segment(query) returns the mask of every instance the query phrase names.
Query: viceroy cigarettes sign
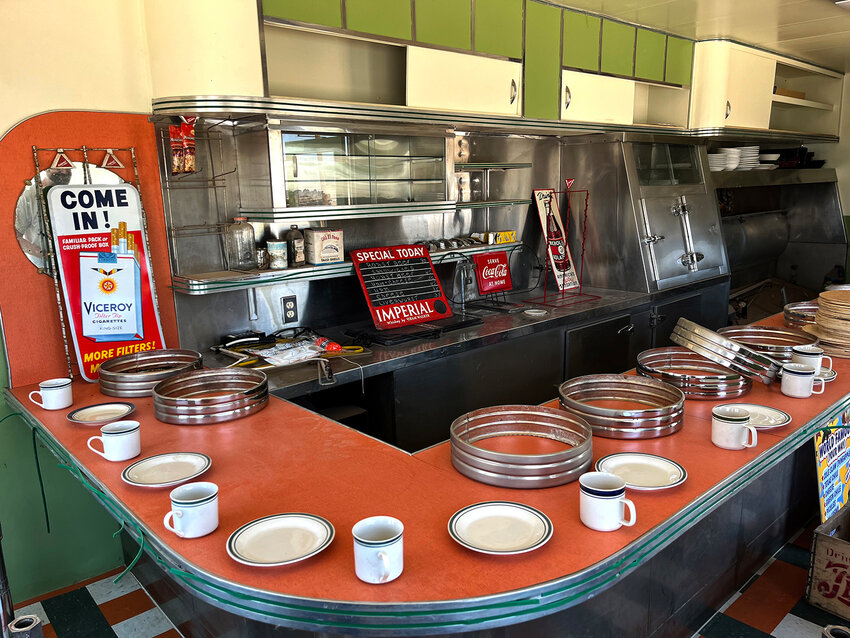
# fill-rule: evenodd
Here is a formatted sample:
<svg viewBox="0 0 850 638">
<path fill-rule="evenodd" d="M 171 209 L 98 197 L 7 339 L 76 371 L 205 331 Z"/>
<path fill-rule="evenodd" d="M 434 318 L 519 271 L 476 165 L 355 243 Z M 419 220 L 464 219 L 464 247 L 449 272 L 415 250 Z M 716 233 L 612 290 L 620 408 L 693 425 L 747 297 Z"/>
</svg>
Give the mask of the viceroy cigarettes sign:
<svg viewBox="0 0 850 638">
<path fill-rule="evenodd" d="M 55 186 L 48 191 L 47 198 L 66 310 L 81 374 L 87 381 L 96 381 L 98 366 L 107 359 L 137 352 L 163 348 L 164 342 L 157 309 L 153 301 L 152 284 L 142 225 L 140 200 L 137 190 L 129 184 L 103 185 Z"/>
</svg>

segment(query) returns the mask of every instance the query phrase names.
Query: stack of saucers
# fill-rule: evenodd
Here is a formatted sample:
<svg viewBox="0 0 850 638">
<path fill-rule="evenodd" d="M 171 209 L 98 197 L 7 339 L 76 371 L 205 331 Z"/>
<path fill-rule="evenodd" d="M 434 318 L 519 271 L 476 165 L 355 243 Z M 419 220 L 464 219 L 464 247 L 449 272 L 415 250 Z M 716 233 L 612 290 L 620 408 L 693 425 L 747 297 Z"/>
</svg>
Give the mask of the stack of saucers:
<svg viewBox="0 0 850 638">
<path fill-rule="evenodd" d="M 709 166 L 711 172 L 717 172 L 726 169 L 727 157 L 724 153 L 719 152 L 715 153 L 708 154 L 708 158 Z"/>
<path fill-rule="evenodd" d="M 755 168 L 759 165 L 759 146 L 746 146 L 740 148 L 740 157 L 737 169 L 740 170 L 751 170 Z"/>
<path fill-rule="evenodd" d="M 737 148 L 723 148 L 719 150 L 723 154 L 725 161 L 725 170 L 735 170 L 739 164 L 741 156 L 741 150 Z"/>
<path fill-rule="evenodd" d="M 816 324 L 803 326 L 803 330 L 819 338 L 819 344 L 828 355 L 835 357 L 850 358 L 850 314 L 850 290 L 828 290 L 819 295 L 819 305 L 816 315 Z"/>
</svg>

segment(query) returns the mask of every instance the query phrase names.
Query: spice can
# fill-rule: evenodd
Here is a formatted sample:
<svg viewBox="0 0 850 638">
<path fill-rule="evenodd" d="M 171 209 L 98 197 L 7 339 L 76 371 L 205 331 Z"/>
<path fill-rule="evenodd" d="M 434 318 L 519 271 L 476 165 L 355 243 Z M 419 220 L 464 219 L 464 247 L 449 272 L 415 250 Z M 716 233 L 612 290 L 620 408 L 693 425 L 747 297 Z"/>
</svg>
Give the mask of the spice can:
<svg viewBox="0 0 850 638">
<path fill-rule="evenodd" d="M 281 269 L 285 269 L 288 267 L 287 250 L 287 241 L 271 241 L 267 243 L 267 247 L 269 262 L 269 268 L 274 270 Z"/>
</svg>

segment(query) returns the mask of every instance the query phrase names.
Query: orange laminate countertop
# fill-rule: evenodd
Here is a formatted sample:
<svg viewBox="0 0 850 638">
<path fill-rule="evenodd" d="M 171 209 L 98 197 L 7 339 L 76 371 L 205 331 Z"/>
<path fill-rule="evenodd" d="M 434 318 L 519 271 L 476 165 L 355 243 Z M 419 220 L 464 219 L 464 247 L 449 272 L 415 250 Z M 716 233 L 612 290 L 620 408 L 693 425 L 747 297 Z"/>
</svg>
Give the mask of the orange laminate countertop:
<svg viewBox="0 0 850 638">
<path fill-rule="evenodd" d="M 8 390 L 12 403 L 21 403 L 31 424 L 47 433 L 105 493 L 109 494 L 152 540 L 152 545 L 181 558 L 183 568 L 239 586 L 279 594 L 291 599 L 315 599 L 356 604 L 449 601 L 529 595 L 518 592 L 583 571 L 623 550 L 731 477 L 740 477 L 743 466 L 756 467 L 788 437 L 799 436 L 801 427 L 813 422 L 824 426 L 816 417 L 850 398 L 850 361 L 835 358 L 836 380 L 826 386 L 825 394 L 802 400 L 782 396 L 778 382 L 766 387 L 757 381 L 750 393 L 731 402 L 767 404 L 792 414 L 792 425 L 759 433 L 757 448 L 738 451 L 721 450 L 710 443 L 711 409 L 716 402 L 686 401 L 684 428 L 672 436 L 647 440 L 617 440 L 593 437 L 593 461 L 620 450 L 659 454 L 681 463 L 689 474 L 685 484 L 658 492 L 628 491 L 637 508 L 637 525 L 604 534 L 584 527 L 579 520 L 579 483 L 538 490 L 515 490 L 488 486 L 466 478 L 452 468 L 448 441 L 412 455 L 275 397 L 266 409 L 242 420 L 206 426 L 173 426 L 155 420 L 151 398 L 131 399 L 137 409 L 130 418 L 141 421 L 142 454 L 136 460 L 112 463 L 86 449 L 86 440 L 99 429 L 69 422 L 65 415 L 73 409 L 112 400 L 100 393 L 97 385 L 74 382 L 74 406 L 65 410 L 45 411 L 26 398 L 35 385 Z M 201 452 L 212 457 L 212 468 L 198 479 L 219 484 L 220 528 L 200 539 L 182 540 L 164 528 L 161 520 L 169 508 L 169 488 L 147 489 L 127 485 L 119 478 L 123 468 L 140 458 L 177 450 Z M 469 504 L 488 500 L 507 500 L 525 503 L 544 511 L 554 523 L 554 535 L 546 545 L 530 553 L 513 556 L 494 556 L 472 552 L 455 543 L 446 531 L 452 513 Z M 279 512 L 307 512 L 326 517 L 336 528 L 336 537 L 329 548 L 308 560 L 284 567 L 253 568 L 230 559 L 224 547 L 229 534 L 248 521 Z M 404 522 L 404 572 L 396 581 L 378 586 L 359 582 L 354 573 L 351 527 L 359 519 L 378 514 L 393 515 Z"/>
</svg>

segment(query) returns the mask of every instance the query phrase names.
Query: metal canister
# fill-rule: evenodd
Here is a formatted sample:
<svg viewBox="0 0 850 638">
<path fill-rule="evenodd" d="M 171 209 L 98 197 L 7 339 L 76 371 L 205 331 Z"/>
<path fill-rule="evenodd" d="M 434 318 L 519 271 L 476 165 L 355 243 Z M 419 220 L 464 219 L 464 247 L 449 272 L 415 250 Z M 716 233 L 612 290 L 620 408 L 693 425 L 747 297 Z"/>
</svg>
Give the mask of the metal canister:
<svg viewBox="0 0 850 638">
<path fill-rule="evenodd" d="M 277 269 L 285 269 L 288 267 L 287 250 L 287 241 L 271 241 L 267 243 L 269 263 L 269 268 L 274 270 Z"/>
</svg>

